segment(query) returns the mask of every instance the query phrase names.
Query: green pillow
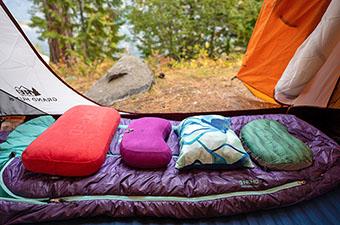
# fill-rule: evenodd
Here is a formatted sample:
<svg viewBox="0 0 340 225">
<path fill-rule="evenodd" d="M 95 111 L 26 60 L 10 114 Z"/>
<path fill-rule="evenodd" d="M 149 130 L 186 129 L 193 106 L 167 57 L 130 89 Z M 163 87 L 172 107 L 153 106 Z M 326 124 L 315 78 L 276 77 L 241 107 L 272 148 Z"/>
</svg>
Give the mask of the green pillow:
<svg viewBox="0 0 340 225">
<path fill-rule="evenodd" d="M 289 133 L 286 127 L 277 121 L 264 119 L 260 119 L 249 122 L 241 130 L 240 136 L 245 148 L 250 154 L 254 161 L 264 168 L 274 170 L 298 170 L 310 166 L 313 162 L 313 157 L 312 152 L 309 147 Z"/>
</svg>

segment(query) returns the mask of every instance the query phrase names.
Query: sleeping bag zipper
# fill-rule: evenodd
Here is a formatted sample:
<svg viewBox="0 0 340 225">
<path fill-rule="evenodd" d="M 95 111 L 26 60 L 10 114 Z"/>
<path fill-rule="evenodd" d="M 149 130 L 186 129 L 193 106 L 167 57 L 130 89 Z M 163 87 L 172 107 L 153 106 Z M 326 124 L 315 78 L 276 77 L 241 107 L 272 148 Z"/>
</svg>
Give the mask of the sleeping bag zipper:
<svg viewBox="0 0 340 225">
<path fill-rule="evenodd" d="M 95 200 L 109 200 L 137 202 L 138 201 L 146 201 L 155 202 L 160 201 L 183 202 L 196 202 L 216 200 L 233 197 L 245 196 L 249 196 L 253 195 L 257 196 L 269 194 L 273 194 L 280 191 L 304 185 L 306 183 L 305 180 L 300 180 L 291 182 L 264 190 L 252 191 L 241 191 L 225 193 L 212 195 L 193 197 L 171 196 L 131 196 L 109 195 L 78 196 L 73 196 L 54 198 L 28 198 L 16 195 L 8 189 L 3 180 L 3 173 L 5 169 L 10 163 L 14 158 L 11 158 L 6 164 L 0 171 L 0 187 L 11 197 L 0 197 L 0 200 L 22 202 L 33 204 L 63 203 L 64 202 L 88 201 Z"/>
<path fill-rule="evenodd" d="M 148 202 L 168 201 L 173 202 L 196 202 L 216 200 L 233 197 L 246 196 L 254 195 L 256 196 L 269 194 L 273 194 L 280 191 L 292 188 L 303 185 L 306 183 L 303 179 L 299 181 L 295 181 L 291 182 L 278 186 L 264 190 L 254 191 L 242 191 L 226 193 L 211 195 L 195 197 L 168 196 L 131 196 L 109 195 L 83 196 L 73 196 L 65 197 L 50 199 L 51 202 L 68 202 L 81 201 L 102 200 L 128 201 L 133 202 L 141 201 L 143 202 L 147 201 Z"/>
</svg>

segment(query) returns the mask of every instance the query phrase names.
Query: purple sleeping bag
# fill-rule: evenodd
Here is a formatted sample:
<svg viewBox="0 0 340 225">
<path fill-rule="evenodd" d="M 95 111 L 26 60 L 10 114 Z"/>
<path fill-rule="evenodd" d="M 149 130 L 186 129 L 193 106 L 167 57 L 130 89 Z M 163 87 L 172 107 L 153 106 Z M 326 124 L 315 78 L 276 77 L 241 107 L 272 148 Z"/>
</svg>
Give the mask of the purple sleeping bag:
<svg viewBox="0 0 340 225">
<path fill-rule="evenodd" d="M 231 128 L 239 135 L 240 129 L 247 123 L 255 119 L 265 118 L 275 120 L 285 125 L 290 133 L 301 140 L 310 147 L 313 152 L 314 162 L 312 166 L 298 171 L 276 171 L 266 172 L 256 165 L 254 169 L 224 170 L 206 171 L 200 170 L 180 171 L 175 168 L 175 161 L 179 153 L 178 139 L 172 130 L 167 141 L 172 153 L 172 159 L 165 170 L 137 170 L 125 165 L 119 152 L 119 140 L 125 130 L 119 129 L 111 144 L 110 155 L 98 173 L 85 178 L 70 178 L 52 177 L 32 173 L 25 170 L 20 158 L 16 158 L 9 162 L 3 171 L 2 177 L 5 185 L 12 193 L 22 197 L 31 198 L 43 198 L 42 201 L 20 200 L 8 200 L 0 199 L 0 223 L 12 223 L 46 221 L 57 219 L 67 219 L 77 217 L 108 215 L 115 217 L 138 216 L 146 216 L 188 218 L 196 218 L 229 215 L 263 209 L 286 206 L 318 196 L 336 187 L 340 180 L 340 148 L 337 143 L 312 126 L 292 115 L 262 115 L 258 116 L 240 116 L 231 118 Z M 130 120 L 123 119 L 120 124 L 129 124 Z"/>
<path fill-rule="evenodd" d="M 0 131 L 0 143 L 1 143 L 5 142 L 10 132 L 8 131 Z"/>
<path fill-rule="evenodd" d="M 172 127 L 169 121 L 164 119 L 148 117 L 144 118 L 133 120 L 125 131 L 121 142 L 120 149 L 121 156 L 123 161 L 128 165 L 135 168 L 149 169 L 165 167 L 170 161 L 172 156 L 170 147 L 167 145 L 166 141 L 171 131 Z"/>
</svg>

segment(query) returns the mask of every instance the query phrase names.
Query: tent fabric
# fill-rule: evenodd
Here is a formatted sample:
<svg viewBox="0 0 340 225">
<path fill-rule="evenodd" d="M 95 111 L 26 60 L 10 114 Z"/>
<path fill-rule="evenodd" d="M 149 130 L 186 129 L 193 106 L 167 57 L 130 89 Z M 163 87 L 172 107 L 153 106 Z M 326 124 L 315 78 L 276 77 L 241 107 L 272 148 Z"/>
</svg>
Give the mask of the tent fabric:
<svg viewBox="0 0 340 225">
<path fill-rule="evenodd" d="M 7 93 L 0 89 L 0 105 L 1 103 L 0 111 L 0 115 L 41 115 L 46 114 L 46 113 L 26 103 Z"/>
<path fill-rule="evenodd" d="M 307 105 L 312 106 L 325 107 L 329 106 L 329 100 L 333 92 L 340 88 L 338 86 L 336 90 L 337 81 L 340 75 L 340 65 L 339 61 L 340 57 L 340 41 L 328 60 L 315 76 L 313 80 L 306 84 L 305 88 L 303 89 L 301 93 L 291 104 L 296 106 L 301 105 Z M 337 107 L 339 108 L 339 104 Z"/>
<path fill-rule="evenodd" d="M 9 115 L 39 115 L 48 114 L 59 115 L 75 105 L 95 105 L 97 104 L 78 93 L 61 80 L 43 60 L 37 51 L 36 51 L 2 1 L 0 0 L 0 106 L 0 116 Z M 265 0 L 261 11 L 240 70 L 238 76 L 256 96 L 271 102 L 276 102 L 273 98 L 274 87 L 295 51 L 317 24 L 331 0 L 306 0 L 302 1 L 288 0 Z"/>
<path fill-rule="evenodd" d="M 304 105 L 311 105 L 323 107 L 327 107 L 328 102 L 336 85 L 338 79 L 340 75 L 340 17 L 340 1 L 332 1 L 317 27 L 298 49 L 277 84 L 275 90 L 275 99 L 285 104 Z"/>
<path fill-rule="evenodd" d="M 97 105 L 79 94 L 69 87 L 58 77 L 54 73 L 48 65 L 43 60 L 34 48 L 9 12 L 2 1 L 0 1 L 0 84 L 1 97 L 0 108 L 0 116 L 7 115 L 18 115 L 57 114 L 61 114 L 73 106 L 78 105 Z"/>
<path fill-rule="evenodd" d="M 280 78 L 285 69 L 296 50 L 316 27 L 329 4 L 331 0 L 303 0 L 299 1 L 293 0 L 264 0 L 264 2 L 247 48 L 247 51 L 243 59 L 243 63 L 238 73 L 237 77 L 246 84 L 268 96 L 273 98 L 275 85 Z"/>
</svg>

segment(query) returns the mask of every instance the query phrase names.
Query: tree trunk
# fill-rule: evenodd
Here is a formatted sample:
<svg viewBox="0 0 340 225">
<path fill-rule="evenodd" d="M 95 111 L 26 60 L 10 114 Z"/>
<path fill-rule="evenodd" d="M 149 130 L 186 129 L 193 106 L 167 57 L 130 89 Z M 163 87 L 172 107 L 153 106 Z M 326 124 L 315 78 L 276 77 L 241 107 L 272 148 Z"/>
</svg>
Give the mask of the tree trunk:
<svg viewBox="0 0 340 225">
<path fill-rule="evenodd" d="M 62 37 L 66 37 L 68 38 L 72 37 L 72 28 L 69 22 L 68 7 L 59 5 L 55 2 L 44 0 L 43 3 L 43 10 L 47 24 L 47 30 L 55 32 Z M 60 63 L 64 63 L 68 65 L 68 66 L 72 64 L 71 56 L 69 51 L 72 50 L 72 46 L 68 41 L 63 40 L 59 37 L 54 37 L 52 38 L 48 38 L 48 42 L 50 53 L 50 61 L 55 64 Z M 58 16 L 60 16 L 61 21 L 59 21 L 51 15 L 51 12 L 56 12 Z"/>
<path fill-rule="evenodd" d="M 61 54 L 60 49 L 60 45 L 59 41 L 55 38 L 48 38 L 48 42 L 50 53 L 50 62 L 55 63 L 55 64 L 60 62 Z M 55 30 L 54 21 L 52 17 L 51 18 L 50 10 L 56 10 L 57 6 L 53 3 L 48 2 L 50 1 L 45 0 L 44 2 L 43 0 L 43 10 L 46 20 L 47 26 L 47 30 L 50 31 L 51 31 Z"/>
<path fill-rule="evenodd" d="M 50 62 L 54 63 L 55 64 L 60 62 L 60 49 L 58 41 L 55 39 L 48 39 L 48 43 L 50 52 Z"/>
<path fill-rule="evenodd" d="M 85 58 L 87 58 L 88 54 L 88 47 L 87 30 L 86 24 L 85 22 L 83 4 L 82 0 L 78 0 L 79 14 L 80 12 L 81 29 L 82 31 L 85 36 L 85 37 L 83 41 L 84 53 L 83 53 Z"/>
<path fill-rule="evenodd" d="M 58 33 L 62 34 L 63 37 L 67 37 L 67 39 L 69 39 L 73 37 L 73 28 L 70 21 L 69 9 L 68 5 L 62 5 L 60 13 L 62 21 L 62 24 L 63 22 L 64 26 L 59 26 Z M 63 42 L 61 47 L 62 57 L 63 62 L 69 66 L 71 66 L 73 63 L 73 59 L 71 53 L 70 55 L 70 51 L 73 49 L 73 45 L 67 40 Z"/>
</svg>

